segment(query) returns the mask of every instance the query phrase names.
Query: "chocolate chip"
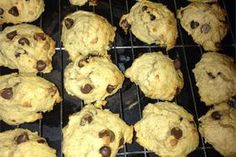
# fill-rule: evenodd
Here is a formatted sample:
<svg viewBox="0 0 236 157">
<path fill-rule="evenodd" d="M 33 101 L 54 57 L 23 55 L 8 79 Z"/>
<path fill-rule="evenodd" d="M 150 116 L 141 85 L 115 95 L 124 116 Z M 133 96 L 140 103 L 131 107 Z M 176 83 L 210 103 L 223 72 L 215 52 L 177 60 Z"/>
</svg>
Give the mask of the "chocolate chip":
<svg viewBox="0 0 236 157">
<path fill-rule="evenodd" d="M 119 147 L 123 145 L 124 143 L 124 137 L 122 137 L 119 142 Z"/>
<path fill-rule="evenodd" d="M 26 45 L 24 44 L 30 45 L 30 43 L 28 39 L 23 37 L 19 39 L 18 43 L 22 45 Z"/>
<path fill-rule="evenodd" d="M 194 29 L 198 27 L 199 25 L 199 23 L 195 21 L 192 20 L 190 24 L 191 28 Z"/>
<path fill-rule="evenodd" d="M 142 9 L 142 11 L 146 11 L 148 7 L 147 6 L 143 6 Z"/>
<path fill-rule="evenodd" d="M 176 70 L 180 69 L 181 65 L 181 63 L 179 59 L 175 59 L 174 61 L 174 65 Z"/>
<path fill-rule="evenodd" d="M 3 15 L 4 11 L 1 7 L 0 10 L 0 15 Z"/>
<path fill-rule="evenodd" d="M 90 113 L 86 114 L 82 117 L 80 124 L 82 126 L 84 126 L 86 124 L 90 124 L 93 120 L 92 114 L 88 114 Z"/>
<path fill-rule="evenodd" d="M 23 54 L 28 54 L 27 51 L 23 50 L 23 53 L 18 50 L 15 52 L 15 57 L 17 58 L 21 56 Z"/>
<path fill-rule="evenodd" d="M 171 135 L 173 135 L 176 139 L 180 139 L 182 136 L 182 130 L 180 128 L 176 127 L 175 127 L 171 129 Z"/>
<path fill-rule="evenodd" d="M 211 72 L 207 72 L 207 74 L 211 79 L 215 79 L 216 78 Z"/>
<path fill-rule="evenodd" d="M 152 14 L 150 14 L 150 20 L 152 21 L 156 19 L 156 17 Z"/>
<path fill-rule="evenodd" d="M 16 6 L 12 7 L 8 12 L 8 13 L 13 15 L 14 16 L 19 16 L 19 14 L 18 10 Z"/>
<path fill-rule="evenodd" d="M 126 19 L 125 19 L 121 21 L 121 25 L 123 29 L 129 29 L 130 27 L 130 25 Z"/>
<path fill-rule="evenodd" d="M 106 89 L 106 90 L 108 93 L 112 93 L 113 91 L 116 87 L 112 85 L 108 85 Z"/>
<path fill-rule="evenodd" d="M 7 34 L 6 37 L 11 40 L 17 35 L 17 31 L 15 31 L 17 30 L 13 31 Z"/>
<path fill-rule="evenodd" d="M 213 111 L 215 112 L 212 112 L 211 117 L 216 120 L 220 120 L 222 115 L 217 111 Z"/>
<path fill-rule="evenodd" d="M 35 33 L 34 35 L 34 39 L 37 41 L 41 40 L 45 40 L 46 38 L 45 34 L 43 33 Z"/>
<path fill-rule="evenodd" d="M 47 142 L 43 139 L 40 139 L 36 141 L 39 143 L 43 143 L 42 144 Z"/>
<path fill-rule="evenodd" d="M 70 18 L 66 18 L 64 22 L 67 29 L 69 29 L 73 26 L 74 22 L 74 20 Z"/>
<path fill-rule="evenodd" d="M 208 33 L 211 28 L 209 24 L 203 24 L 201 27 L 201 33 Z"/>
<path fill-rule="evenodd" d="M 183 117 L 179 117 L 181 118 L 178 120 L 182 121 L 183 119 Z"/>
<path fill-rule="evenodd" d="M 115 136 L 114 132 L 109 129 L 107 129 L 105 130 L 100 131 L 98 135 L 99 135 L 99 138 L 108 137 L 109 137 L 111 143 L 112 142 L 115 140 Z"/>
<path fill-rule="evenodd" d="M 8 100 L 12 98 L 13 94 L 13 92 L 12 88 L 4 88 L 1 92 L 1 97 L 5 99 L 9 99 Z"/>
<path fill-rule="evenodd" d="M 103 157 L 110 157 L 111 153 L 111 151 L 110 147 L 106 146 L 104 146 L 100 148 L 99 152 L 102 156 Z"/>
<path fill-rule="evenodd" d="M 88 84 L 85 84 L 84 86 L 80 88 L 81 92 L 85 94 L 91 93 L 89 92 L 93 89 L 92 85 Z"/>
<path fill-rule="evenodd" d="M 16 141 L 17 144 L 20 144 L 25 142 L 29 140 L 28 134 L 25 132 L 23 133 L 17 137 L 15 141 Z"/>
<path fill-rule="evenodd" d="M 44 61 L 40 60 L 38 60 L 36 64 L 37 64 L 36 67 L 38 71 L 43 71 L 46 67 L 46 63 Z"/>
</svg>

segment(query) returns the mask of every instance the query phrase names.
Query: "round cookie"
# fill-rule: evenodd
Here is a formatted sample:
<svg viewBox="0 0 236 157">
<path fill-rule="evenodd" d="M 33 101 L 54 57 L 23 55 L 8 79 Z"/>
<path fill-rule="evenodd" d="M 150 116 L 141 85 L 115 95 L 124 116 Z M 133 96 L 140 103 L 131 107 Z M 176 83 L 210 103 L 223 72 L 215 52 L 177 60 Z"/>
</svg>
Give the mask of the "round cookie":
<svg viewBox="0 0 236 157">
<path fill-rule="evenodd" d="M 218 53 L 214 52 L 207 52 L 209 53 L 204 53 L 200 61 L 196 64 L 194 69 L 193 70 L 194 75 L 196 80 L 196 86 L 197 86 L 199 91 L 198 91 L 201 98 L 201 101 L 205 102 L 206 105 L 218 104 L 219 103 L 228 101 L 230 98 L 236 95 L 236 67 L 232 58 L 223 54 Z"/>
<path fill-rule="evenodd" d="M 227 104 L 226 103 L 222 103 L 222 104 L 215 106 L 211 109 L 203 116 L 199 119 L 200 123 L 199 131 L 204 138 L 206 142 L 210 143 L 219 153 L 226 157 L 232 157 L 236 156 L 236 142 L 235 144 L 236 138 L 236 109 L 231 107 Z"/>
<path fill-rule="evenodd" d="M 174 47 L 177 39 L 178 35 L 176 20 L 173 13 L 169 10 L 168 9 L 167 7 L 160 3 L 156 3 L 145 0 L 140 0 L 132 7 L 129 14 L 123 15 L 121 19 L 119 24 L 122 29 L 126 32 L 130 28 L 131 32 L 139 39 L 144 42 L 148 44 L 154 44 L 152 43 L 158 44 L 163 47 L 166 47 L 167 49 L 168 50 Z"/>
<path fill-rule="evenodd" d="M 183 87 L 184 83 L 183 76 L 179 68 L 180 68 L 179 61 L 174 61 L 169 58 L 161 53 L 162 52 L 153 52 L 149 53 L 145 53 L 141 56 L 134 60 L 134 61 L 131 67 L 126 70 L 125 75 L 128 78 L 133 82 L 140 87 L 141 91 L 148 97 L 153 99 L 172 100 L 180 91 Z"/>
<path fill-rule="evenodd" d="M 98 0 L 69 0 L 72 5 L 76 5 L 81 6 L 85 5 L 85 3 L 89 2 L 89 5 L 94 6 L 96 6 L 98 2 Z"/>
<path fill-rule="evenodd" d="M 124 76 L 119 70 L 111 61 L 111 60 L 106 57 L 94 56 L 86 56 L 88 57 L 79 56 L 76 61 L 71 63 L 66 67 L 64 75 L 64 86 L 69 95 L 75 96 L 74 95 L 85 101 L 86 105 L 88 103 L 96 102 L 96 106 L 100 107 L 106 103 L 105 98 L 108 96 L 112 95 L 118 91 L 122 86 L 124 80 Z"/>
<path fill-rule="evenodd" d="M 76 57 L 80 55 L 86 56 L 90 54 L 97 55 L 107 56 L 107 52 L 111 47 L 114 40 L 116 27 L 114 27 L 104 18 L 91 12 L 81 11 L 77 11 L 65 17 L 63 21 L 62 35 L 61 39 L 65 48 L 68 52 L 71 60 L 75 61 Z"/>
<path fill-rule="evenodd" d="M 193 40 L 198 44 L 202 45 L 205 51 L 215 51 L 219 50 L 221 41 L 226 35 L 228 31 L 228 27 L 225 16 L 226 16 L 226 12 L 216 3 L 212 4 L 194 2 L 183 8 L 180 8 L 177 12 L 177 16 L 180 20 L 182 27 L 186 30 L 188 34 L 192 36 Z"/>
<path fill-rule="evenodd" d="M 44 0 L 0 0 L 0 25 L 4 23 L 12 23 L 14 24 L 26 22 L 30 22 L 34 21 L 40 17 L 40 16 L 44 11 Z"/>
<path fill-rule="evenodd" d="M 52 64 L 51 66 L 52 57 L 55 53 L 55 41 L 50 37 L 44 33 L 42 29 L 36 26 L 27 24 L 19 24 L 21 25 L 10 26 L 5 28 L 0 34 L 0 66 L 4 66 L 8 67 L 12 69 L 19 69 L 19 72 L 26 73 L 35 73 L 39 72 L 48 73 L 52 70 Z"/>
<path fill-rule="evenodd" d="M 140 121 L 135 124 L 134 128 L 136 132 L 137 142 L 144 147 L 156 153 L 157 155 L 162 156 L 174 157 L 179 156 L 186 156 L 191 152 L 196 149 L 199 143 L 199 138 L 196 126 L 192 115 L 186 111 L 183 107 L 179 106 L 175 103 L 165 102 L 161 102 L 154 104 L 149 104 L 144 108 L 143 113 L 143 117 Z"/>
<path fill-rule="evenodd" d="M 42 118 L 42 112 L 51 111 L 55 103 L 59 103 L 61 100 L 58 90 L 54 84 L 40 77 L 33 75 L 24 75 L 12 74 L 0 76 L 0 119 L 11 125 L 17 125 L 26 122 L 32 122 Z"/>
<path fill-rule="evenodd" d="M 128 126 L 125 122 L 120 119 L 118 114 L 114 114 L 107 109 L 103 110 L 98 109 L 91 105 L 86 105 L 80 112 L 76 113 L 69 117 L 69 122 L 67 126 L 63 130 L 63 152 L 66 157 L 115 157 L 117 153 L 119 148 L 122 148 L 125 143 L 131 143 L 133 135 L 133 126 Z"/>
<path fill-rule="evenodd" d="M 41 137 L 39 137 L 37 132 L 31 132 L 30 130 L 18 128 L 18 129 L 11 130 L 3 132 L 0 133 L 0 143 L 1 143 L 0 147 L 1 157 L 42 157 L 43 154 L 43 157 L 56 157 L 56 150 L 53 149 L 49 147 L 45 139 Z"/>
</svg>

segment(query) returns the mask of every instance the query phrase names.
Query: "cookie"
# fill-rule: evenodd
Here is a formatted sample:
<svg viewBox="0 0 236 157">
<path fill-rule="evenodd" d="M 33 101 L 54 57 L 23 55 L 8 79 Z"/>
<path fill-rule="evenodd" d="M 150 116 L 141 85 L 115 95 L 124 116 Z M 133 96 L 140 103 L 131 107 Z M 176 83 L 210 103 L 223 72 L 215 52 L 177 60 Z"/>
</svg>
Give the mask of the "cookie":
<svg viewBox="0 0 236 157">
<path fill-rule="evenodd" d="M 167 49 L 168 50 L 174 47 L 177 39 L 178 35 L 176 20 L 173 13 L 165 6 L 164 5 L 160 3 L 156 3 L 149 1 L 144 0 L 140 0 L 131 8 L 130 13 L 123 15 L 119 23 L 120 27 L 127 33 L 127 30 L 130 29 L 133 34 L 139 39 L 144 42 L 148 44 L 158 44 L 163 47 L 166 47 Z"/>
<path fill-rule="evenodd" d="M 68 52 L 71 60 L 73 61 L 75 60 L 77 56 L 81 55 L 85 56 L 90 54 L 97 55 L 107 56 L 107 52 L 111 47 L 115 37 L 115 33 L 116 27 L 114 27 L 104 18 L 91 12 L 81 11 L 77 11 L 65 17 L 63 21 L 62 35 L 61 39 L 65 48 Z"/>
<path fill-rule="evenodd" d="M 220 49 L 220 44 L 222 40 L 226 35 L 228 31 L 228 26 L 226 20 L 226 13 L 217 3 L 211 4 L 203 3 L 199 3 L 195 2 L 197 3 L 192 3 L 187 6 L 183 8 L 180 8 L 177 12 L 177 16 L 180 21 L 181 25 L 188 34 L 192 36 L 193 40 L 198 44 L 202 45 L 203 49 L 207 51 L 216 51 Z"/>
<path fill-rule="evenodd" d="M 66 157 L 115 157 L 117 153 L 119 148 L 122 148 L 125 143 L 131 143 L 133 135 L 133 127 L 127 125 L 124 121 L 120 119 L 118 114 L 114 114 L 107 109 L 103 110 L 98 109 L 91 105 L 86 105 L 80 112 L 76 113 L 69 117 L 69 121 L 67 126 L 63 130 L 63 152 Z"/>
<path fill-rule="evenodd" d="M 72 5 L 76 5 L 81 6 L 85 5 L 88 1 L 89 3 L 89 5 L 94 6 L 96 6 L 98 2 L 98 0 L 69 0 Z"/>
<path fill-rule="evenodd" d="M 199 143 L 199 138 L 196 126 L 192 115 L 186 111 L 183 107 L 179 106 L 175 103 L 165 102 L 161 102 L 154 104 L 149 104 L 144 108 L 143 113 L 143 118 L 135 124 L 134 128 L 136 132 L 137 142 L 145 148 L 154 152 L 159 156 L 173 157 L 180 156 L 187 156 L 191 152 L 196 149 Z"/>
<path fill-rule="evenodd" d="M 236 109 L 231 107 L 226 103 L 222 103 L 222 104 L 215 106 L 206 113 L 207 114 L 203 116 L 198 120 L 200 121 L 200 125 L 199 129 L 200 133 L 205 140 L 205 142 L 209 143 L 221 154 L 226 157 L 235 157 L 236 155 L 236 142 L 235 144 L 236 138 Z"/>
<path fill-rule="evenodd" d="M 89 103 L 95 102 L 98 107 L 105 104 L 105 97 L 112 95 L 118 91 L 122 86 L 124 80 L 124 76 L 119 70 L 111 61 L 111 60 L 106 57 L 94 56 L 86 56 L 88 57 L 79 56 L 76 61 L 71 63 L 66 67 L 64 75 L 64 86 L 68 94 L 79 97 L 80 99 L 84 100 L 86 104 Z"/>
<path fill-rule="evenodd" d="M 236 67 L 232 58 L 223 54 L 218 53 L 214 52 L 207 52 L 209 53 L 204 53 L 200 61 L 196 64 L 194 69 L 193 70 L 196 82 L 196 86 L 198 87 L 198 91 L 201 98 L 201 101 L 205 102 L 206 105 L 218 104 L 222 102 L 226 102 L 232 97 L 236 95 Z"/>
<path fill-rule="evenodd" d="M 0 0 L 0 25 L 4 23 L 11 23 L 16 24 L 26 22 L 30 22 L 34 21 L 40 17 L 40 16 L 44 11 L 44 1 L 42 0 Z"/>
<path fill-rule="evenodd" d="M 17 125 L 26 122 L 32 122 L 42 118 L 42 112 L 51 111 L 55 103 L 59 103 L 61 100 L 58 90 L 54 84 L 40 77 L 32 75 L 19 75 L 15 73 L 12 74 L 0 76 L 0 119 L 11 125 Z"/>
<path fill-rule="evenodd" d="M 126 70 L 125 72 L 125 76 L 131 80 L 133 82 L 140 87 L 141 91 L 145 94 L 145 96 L 153 99 L 170 100 L 171 100 L 180 92 L 183 87 L 184 83 L 183 76 L 179 68 L 180 68 L 180 62 L 177 60 L 172 60 L 160 52 L 152 52 L 150 53 L 145 53 L 141 56 L 135 59 L 131 67 Z"/>
<path fill-rule="evenodd" d="M 18 128 L 16 129 L 3 132 L 0 133 L 0 143 L 1 143 L 0 147 L 1 157 L 42 157 L 42 153 L 44 157 L 56 157 L 56 150 L 53 150 L 55 149 L 49 147 L 45 139 L 41 137 L 39 137 L 37 132 L 31 132 L 30 130 Z"/>
<path fill-rule="evenodd" d="M 36 26 L 27 24 L 19 24 L 21 25 L 10 26 L 5 28 L 0 34 L 0 66 L 4 66 L 8 67 L 12 69 L 18 69 L 22 73 L 38 73 L 36 72 L 49 73 L 52 69 L 51 61 L 52 63 L 52 57 L 55 53 L 55 41 L 50 37 L 44 33 L 42 29 Z"/>
</svg>

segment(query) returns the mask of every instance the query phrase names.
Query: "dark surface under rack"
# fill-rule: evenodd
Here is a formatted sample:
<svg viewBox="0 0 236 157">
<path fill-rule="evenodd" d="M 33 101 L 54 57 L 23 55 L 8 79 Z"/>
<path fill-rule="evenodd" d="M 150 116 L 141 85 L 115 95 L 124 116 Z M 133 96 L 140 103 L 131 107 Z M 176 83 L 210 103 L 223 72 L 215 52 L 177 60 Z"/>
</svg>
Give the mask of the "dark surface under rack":
<svg viewBox="0 0 236 157">
<path fill-rule="evenodd" d="M 134 59 L 144 52 L 157 51 L 162 50 L 165 54 L 165 49 L 155 45 L 148 45 L 140 41 L 130 33 L 126 35 L 118 25 L 120 17 L 124 14 L 128 12 L 131 7 L 135 4 L 136 0 L 100 0 L 99 6 L 93 7 L 86 5 L 82 7 L 76 7 L 69 4 L 69 0 L 45 0 L 46 8 L 43 14 L 34 24 L 41 27 L 47 33 L 55 39 L 57 43 L 55 56 L 53 58 L 53 64 L 54 70 L 48 74 L 39 74 L 39 75 L 56 84 L 63 98 L 63 102 L 55 106 L 53 111 L 44 114 L 44 118 L 38 121 L 17 126 L 10 126 L 1 121 L 0 124 L 0 131 L 3 131 L 16 128 L 27 128 L 33 131 L 38 131 L 40 135 L 46 138 L 50 146 L 56 149 L 58 157 L 64 157 L 61 151 L 62 135 L 62 128 L 67 124 L 69 115 L 76 112 L 80 111 L 83 106 L 83 102 L 77 98 L 69 96 L 64 89 L 63 84 L 63 74 L 65 66 L 69 63 L 68 56 L 60 41 L 61 20 L 68 14 L 78 10 L 82 10 L 91 11 L 103 16 L 113 25 L 117 27 L 116 38 L 112 48 L 110 52 L 113 62 L 123 71 L 130 66 Z M 183 30 L 178 21 L 178 31 L 179 35 L 176 46 L 168 53 L 169 57 L 173 59 L 178 58 L 181 62 L 181 71 L 183 72 L 185 84 L 183 89 L 179 95 L 173 100 L 184 107 L 188 111 L 193 114 L 198 125 L 197 119 L 201 116 L 206 113 L 208 109 L 200 100 L 192 71 L 196 63 L 200 60 L 201 56 L 204 52 L 200 46 L 194 43 L 190 36 Z M 117 113 L 129 124 L 135 124 L 142 116 L 142 110 L 147 103 L 157 101 L 146 98 L 136 85 L 126 79 L 121 90 L 111 97 L 107 98 L 108 102 L 105 108 L 110 109 L 113 113 Z M 219 3 L 228 12 L 227 20 L 230 26 L 230 30 L 222 43 L 222 48 L 221 52 L 230 56 L 236 60 L 236 42 L 235 25 L 236 5 L 234 0 L 220 0 Z M 120 150 L 117 156 L 124 157 L 153 157 L 157 155 L 145 149 L 137 144 L 134 137 L 133 143 Z M 199 145 L 197 149 L 188 156 L 191 157 L 216 157 L 221 156 L 209 144 L 205 144 L 202 138 L 200 138 Z M 185 0 L 155 0 L 155 2 L 160 2 L 166 5 L 175 14 L 177 9 L 190 3 Z M 4 67 L 0 67 L 0 75 L 11 73 L 16 71 Z M 0 25 L 0 30 L 4 29 L 9 24 Z"/>
</svg>

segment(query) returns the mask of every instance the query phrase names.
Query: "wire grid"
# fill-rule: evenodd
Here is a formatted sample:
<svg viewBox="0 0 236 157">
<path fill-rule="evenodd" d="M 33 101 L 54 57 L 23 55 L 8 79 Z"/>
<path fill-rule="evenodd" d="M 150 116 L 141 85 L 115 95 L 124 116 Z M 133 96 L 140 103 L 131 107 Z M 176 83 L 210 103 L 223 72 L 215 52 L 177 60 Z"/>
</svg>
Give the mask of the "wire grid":
<svg viewBox="0 0 236 157">
<path fill-rule="evenodd" d="M 68 96 L 63 87 L 63 75 L 65 66 L 69 63 L 68 56 L 60 41 L 61 27 L 61 22 L 65 15 L 63 13 L 66 0 L 59 0 L 52 2 L 57 13 L 58 24 L 57 29 L 58 34 L 54 36 L 49 33 L 57 42 L 56 53 L 53 64 L 54 68 L 53 72 L 49 74 L 39 74 L 39 76 L 43 77 L 55 83 L 59 89 L 63 100 L 60 104 L 55 107 L 53 111 L 45 114 L 43 119 L 33 123 L 25 124 L 18 126 L 10 126 L 1 121 L 0 126 L 0 130 L 3 131 L 19 127 L 23 128 L 27 128 L 33 131 L 38 131 L 41 136 L 45 137 L 48 141 L 49 145 L 57 149 L 57 157 L 63 157 L 63 154 L 61 150 L 62 140 L 62 128 L 67 124 L 69 115 L 80 110 L 84 105 L 82 101 L 76 98 Z M 173 100 L 181 105 L 187 110 L 194 115 L 195 121 L 199 126 L 197 119 L 205 113 L 208 110 L 200 100 L 197 90 L 192 70 L 195 64 L 200 60 L 201 56 L 204 52 L 200 46 L 195 44 L 182 28 L 178 21 L 178 28 L 179 36 L 175 48 L 168 54 L 171 59 L 179 58 L 181 62 L 181 70 L 183 73 L 185 82 L 185 86 L 181 93 Z M 117 27 L 117 37 L 110 52 L 113 62 L 121 68 L 120 65 L 121 56 L 130 58 L 128 65 L 130 65 L 134 59 L 144 52 L 158 51 L 160 50 L 165 52 L 164 49 L 156 45 L 147 45 L 141 42 L 129 32 L 126 37 L 117 24 L 117 10 L 121 12 L 119 15 L 128 13 L 135 1 L 133 0 L 102 0 L 97 7 L 88 7 L 88 5 L 81 7 L 74 7 L 71 12 L 78 10 L 83 10 L 92 11 L 106 17 L 109 22 Z M 126 79 L 123 87 L 119 92 L 110 98 L 108 100 L 107 108 L 111 109 L 114 113 L 119 113 L 121 118 L 125 120 L 128 124 L 133 124 L 142 118 L 142 110 L 147 103 L 155 101 L 145 97 L 138 87 Z M 221 6 L 227 11 L 231 12 L 227 18 L 230 26 L 230 30 L 226 38 L 227 42 L 223 42 L 223 48 L 222 52 L 236 58 L 235 23 L 232 23 L 235 13 L 235 1 L 231 7 L 227 1 L 220 1 Z M 120 150 L 117 156 L 124 157 L 152 157 L 157 156 L 152 152 L 148 151 L 136 143 L 134 137 L 134 141 L 131 145 L 125 144 L 124 148 Z M 214 156 L 214 157 L 221 156 L 209 145 L 204 143 L 204 139 L 200 138 L 199 146 L 196 150 L 189 154 L 190 157 L 199 156 L 209 157 Z M 168 0 L 167 2 L 163 0 L 158 0 L 155 2 L 161 2 L 174 12 L 181 6 L 186 6 L 187 2 L 184 0 Z M 48 26 L 43 25 L 50 14 L 44 14 L 35 22 L 33 24 L 37 25 L 44 29 Z M 134 100 L 132 101 L 126 98 L 130 96 L 124 89 L 128 85 L 128 93 L 131 91 Z M 13 71 L 4 68 L 0 68 L 0 74 L 9 73 Z M 120 42 L 118 38 L 126 38 L 125 42 Z M 232 15 L 232 6 L 234 12 Z M 120 5 L 117 6 L 118 1 Z M 105 15 L 104 12 L 109 13 Z M 66 5 L 70 5 L 68 2 Z"/>
</svg>

